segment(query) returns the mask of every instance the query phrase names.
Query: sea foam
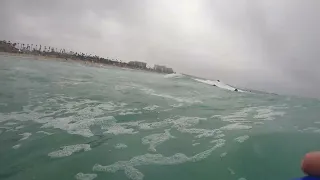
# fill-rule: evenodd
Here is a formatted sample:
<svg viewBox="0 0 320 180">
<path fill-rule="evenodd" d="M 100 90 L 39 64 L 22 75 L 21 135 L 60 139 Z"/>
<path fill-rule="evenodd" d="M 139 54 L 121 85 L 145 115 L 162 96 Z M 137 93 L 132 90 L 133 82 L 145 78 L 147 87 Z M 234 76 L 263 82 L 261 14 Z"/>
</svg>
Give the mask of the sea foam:
<svg viewBox="0 0 320 180">
<path fill-rule="evenodd" d="M 166 141 L 172 138 L 176 138 L 175 137 L 171 135 L 169 131 L 171 130 L 167 129 L 166 129 L 164 133 L 154 134 L 149 135 L 142 138 L 142 144 L 147 145 L 145 144 L 149 144 L 149 149 L 147 150 L 154 152 L 156 152 L 156 147 Z"/>
<path fill-rule="evenodd" d="M 183 133 L 185 133 L 196 134 L 195 138 L 211 137 L 216 136 L 220 137 L 222 132 L 221 130 L 217 129 L 209 130 L 211 129 L 201 129 L 193 128 L 189 129 L 183 128 L 179 128 L 178 130 Z"/>
<path fill-rule="evenodd" d="M 35 133 L 41 133 L 47 135 L 52 135 L 54 133 L 50 133 L 45 131 L 38 131 Z"/>
<path fill-rule="evenodd" d="M 91 149 L 90 145 L 88 144 L 77 144 L 75 145 L 63 146 L 61 150 L 58 150 L 50 153 L 47 155 L 53 158 L 59 158 L 69 156 L 76 152 L 85 151 L 90 151 Z"/>
<path fill-rule="evenodd" d="M 232 87 L 229 85 L 223 83 L 219 81 L 206 80 L 194 78 L 194 80 L 199 82 L 213 86 L 214 85 L 219 88 L 228 90 L 233 91 L 237 88 Z M 242 90 L 238 89 L 238 92 L 245 92 Z"/>
<path fill-rule="evenodd" d="M 16 149 L 17 149 L 21 147 L 21 144 L 16 144 L 18 145 L 15 145 L 11 148 Z"/>
<path fill-rule="evenodd" d="M 187 156 L 181 153 L 177 153 L 171 156 L 167 157 L 164 156 L 160 154 L 147 154 L 136 156 L 131 159 L 128 161 L 119 161 L 113 164 L 107 166 L 103 166 L 99 164 L 94 165 L 93 167 L 93 171 L 104 171 L 114 173 L 120 170 L 124 170 L 125 173 L 128 178 L 134 180 L 142 180 L 144 177 L 143 173 L 141 173 L 138 169 L 134 168 L 138 166 L 149 165 L 173 165 L 180 164 L 188 162 L 195 162 L 200 161 L 206 158 L 216 149 L 223 146 L 225 144 L 220 142 L 215 145 L 211 148 L 195 155 L 190 157 Z"/>
<path fill-rule="evenodd" d="M 249 136 L 247 135 L 242 135 L 244 136 L 240 136 L 234 139 L 236 141 L 240 143 L 242 143 L 248 139 L 249 139 Z"/>
<path fill-rule="evenodd" d="M 222 127 L 219 129 L 224 130 L 236 130 L 234 129 L 243 130 L 247 130 L 252 128 L 252 126 L 246 125 L 239 123 L 233 123 L 235 124 L 230 124 Z"/>
<path fill-rule="evenodd" d="M 149 106 L 143 108 L 143 109 L 148 111 L 152 111 L 160 107 L 156 105 L 151 105 Z"/>
<path fill-rule="evenodd" d="M 266 107 L 258 109 L 257 108 L 257 113 L 254 117 L 254 118 L 264 120 L 274 120 L 275 118 L 280 116 L 280 117 L 285 115 L 285 112 L 281 111 L 275 111 L 273 108 L 275 107 Z"/>
<path fill-rule="evenodd" d="M 114 148 L 117 149 L 124 149 L 128 147 L 127 145 L 122 143 L 119 143 L 115 145 Z"/>
<path fill-rule="evenodd" d="M 185 76 L 183 75 L 178 73 L 174 73 L 172 74 L 168 74 L 164 75 L 164 78 L 179 78 Z"/>
<path fill-rule="evenodd" d="M 97 176 L 97 174 L 85 174 L 81 172 L 75 175 L 75 179 L 80 180 L 92 180 L 96 178 Z"/>
<path fill-rule="evenodd" d="M 20 140 L 20 141 L 28 139 L 32 134 L 32 133 L 27 132 L 25 133 L 19 134 L 23 136 Z"/>
</svg>

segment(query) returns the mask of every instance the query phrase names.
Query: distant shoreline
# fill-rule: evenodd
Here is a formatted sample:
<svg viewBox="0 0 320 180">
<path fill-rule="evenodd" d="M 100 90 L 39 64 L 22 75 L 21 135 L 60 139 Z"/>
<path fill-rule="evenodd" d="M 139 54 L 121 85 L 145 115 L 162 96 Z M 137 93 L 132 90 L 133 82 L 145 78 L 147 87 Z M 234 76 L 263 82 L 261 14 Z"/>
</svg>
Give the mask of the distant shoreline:
<svg viewBox="0 0 320 180">
<path fill-rule="evenodd" d="M 79 59 L 65 59 L 60 57 L 48 56 L 39 55 L 31 54 L 16 53 L 4 52 L 0 52 L 0 55 L 6 56 L 26 58 L 34 58 L 34 60 L 47 61 L 53 61 L 68 62 L 72 62 L 77 63 L 90 67 L 97 67 L 99 68 L 110 67 L 123 69 L 138 70 L 136 71 L 150 72 L 160 74 L 166 74 L 154 71 L 150 71 L 142 69 L 133 68 L 129 67 L 124 67 L 108 64 L 103 63 L 86 61 Z"/>
<path fill-rule="evenodd" d="M 50 60 L 54 59 L 60 61 L 71 61 L 80 63 L 96 67 L 101 67 L 105 66 L 114 67 L 124 68 L 143 71 L 148 72 L 153 72 L 163 74 L 170 74 L 175 73 L 172 68 L 161 65 L 154 65 L 154 67 L 147 66 L 147 62 L 136 61 L 124 62 L 118 59 L 104 58 L 96 55 L 88 54 L 80 52 L 68 51 L 65 49 L 60 49 L 48 46 L 36 45 L 32 44 L 16 43 L 9 41 L 2 40 L 4 41 L 0 41 L 0 53 L 6 55 L 21 57 L 32 57 L 39 60 L 39 57 L 45 60 Z"/>
<path fill-rule="evenodd" d="M 78 59 L 80 60 L 74 59 L 67 59 L 67 60 L 62 58 L 56 57 L 45 56 L 41 55 L 25 54 L 21 54 L 5 52 L 0 52 L 0 55 L 9 56 L 19 57 L 24 58 L 33 58 L 34 60 L 49 61 L 53 61 L 68 62 L 72 62 L 79 63 L 85 65 L 89 65 L 97 67 L 102 67 L 99 65 L 106 66 L 114 67 L 115 66 L 109 65 L 108 65 L 100 63 L 91 62 L 85 61 Z M 116 65 L 115 67 L 117 67 Z"/>
</svg>

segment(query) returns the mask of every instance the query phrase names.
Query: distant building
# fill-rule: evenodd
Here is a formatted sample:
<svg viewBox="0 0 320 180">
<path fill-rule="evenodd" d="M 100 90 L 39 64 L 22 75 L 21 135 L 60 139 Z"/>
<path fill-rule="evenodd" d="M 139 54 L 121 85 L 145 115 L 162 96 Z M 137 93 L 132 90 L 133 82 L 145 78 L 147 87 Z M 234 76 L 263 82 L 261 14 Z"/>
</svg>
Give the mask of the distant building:
<svg viewBox="0 0 320 180">
<path fill-rule="evenodd" d="M 135 61 L 131 61 L 127 64 L 129 64 L 129 66 L 137 68 L 146 69 L 147 63 L 143 62 Z"/>
<path fill-rule="evenodd" d="M 173 69 L 172 68 L 168 68 L 165 66 L 159 65 L 155 65 L 154 68 L 155 71 L 162 73 L 168 73 L 166 74 L 174 73 Z"/>
<path fill-rule="evenodd" d="M 170 74 L 174 73 L 173 69 L 171 68 L 167 68 L 166 71 L 169 75 Z"/>
<path fill-rule="evenodd" d="M 154 68 L 155 71 L 163 73 L 161 72 L 164 72 L 164 69 L 167 67 L 159 65 L 155 65 Z"/>
</svg>

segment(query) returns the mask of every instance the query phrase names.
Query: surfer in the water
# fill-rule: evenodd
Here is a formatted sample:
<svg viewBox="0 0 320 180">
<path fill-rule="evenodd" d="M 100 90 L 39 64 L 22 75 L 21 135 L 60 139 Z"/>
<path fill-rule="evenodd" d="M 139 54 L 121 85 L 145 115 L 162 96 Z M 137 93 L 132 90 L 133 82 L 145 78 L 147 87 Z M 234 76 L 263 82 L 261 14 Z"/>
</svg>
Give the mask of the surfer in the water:
<svg viewBox="0 0 320 180">
<path fill-rule="evenodd" d="M 307 153 L 302 161 L 301 167 L 302 171 L 308 176 L 306 176 L 295 180 L 320 180 L 320 151 L 316 152 L 313 152 Z"/>
</svg>

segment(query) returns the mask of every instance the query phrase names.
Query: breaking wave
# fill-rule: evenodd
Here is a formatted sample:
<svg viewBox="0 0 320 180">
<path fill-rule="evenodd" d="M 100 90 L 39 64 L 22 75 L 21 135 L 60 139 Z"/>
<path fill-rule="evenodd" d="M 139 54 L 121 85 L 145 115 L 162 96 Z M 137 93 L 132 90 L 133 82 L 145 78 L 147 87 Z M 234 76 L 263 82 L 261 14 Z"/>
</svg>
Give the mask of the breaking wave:
<svg viewBox="0 0 320 180">
<path fill-rule="evenodd" d="M 223 83 L 218 80 L 214 81 L 210 80 L 206 80 L 194 78 L 194 80 L 202 83 L 217 87 L 223 89 L 229 90 L 231 91 L 235 91 L 236 88 L 238 91 L 239 92 L 246 92 L 244 91 L 239 89 Z"/>
<path fill-rule="evenodd" d="M 166 78 L 180 78 L 185 76 L 182 74 L 176 73 L 172 73 L 174 74 L 167 74 L 163 76 Z"/>
</svg>

